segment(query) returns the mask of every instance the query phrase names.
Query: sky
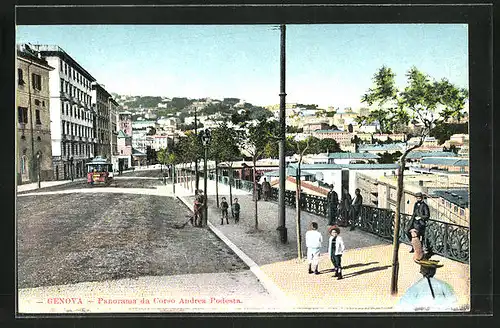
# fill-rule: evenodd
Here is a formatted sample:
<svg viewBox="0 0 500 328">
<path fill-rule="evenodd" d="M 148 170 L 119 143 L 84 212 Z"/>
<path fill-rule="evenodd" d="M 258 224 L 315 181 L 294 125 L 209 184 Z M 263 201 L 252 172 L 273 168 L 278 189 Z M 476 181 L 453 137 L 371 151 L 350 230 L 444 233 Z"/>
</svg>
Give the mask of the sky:
<svg viewBox="0 0 500 328">
<path fill-rule="evenodd" d="M 16 43 L 53 44 L 62 48 L 110 92 L 131 95 L 222 99 L 232 97 L 262 106 L 279 104 L 280 82 L 280 29 L 275 25 L 52 25 L 39 26 L 16 26 Z M 389 67 L 396 73 L 396 83 L 402 88 L 406 82 L 405 73 L 413 66 L 436 79 L 445 78 L 460 87 L 468 88 L 468 30 L 465 24 L 297 24 L 286 25 L 286 103 L 318 104 L 322 109 L 329 106 L 358 108 L 362 106 L 361 97 L 373 84 L 372 77 L 383 64 Z"/>
</svg>

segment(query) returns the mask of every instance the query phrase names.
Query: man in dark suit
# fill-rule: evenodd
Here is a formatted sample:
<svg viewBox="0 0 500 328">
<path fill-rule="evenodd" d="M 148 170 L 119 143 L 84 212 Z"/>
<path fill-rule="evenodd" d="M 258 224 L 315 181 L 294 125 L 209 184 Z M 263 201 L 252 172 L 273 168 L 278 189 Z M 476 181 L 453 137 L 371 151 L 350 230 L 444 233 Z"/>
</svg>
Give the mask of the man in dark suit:
<svg viewBox="0 0 500 328">
<path fill-rule="evenodd" d="M 334 191 L 334 187 L 332 183 L 330 186 L 330 190 L 327 195 L 327 209 L 328 225 L 330 226 L 334 225 L 337 218 L 337 210 L 339 203 L 338 194 Z"/>
<path fill-rule="evenodd" d="M 352 202 L 350 217 L 350 230 L 354 230 L 357 222 L 358 222 L 360 213 L 361 206 L 363 202 L 363 199 L 360 193 L 360 189 L 358 187 L 355 191 L 355 196 Z"/>
<path fill-rule="evenodd" d="M 409 228 L 407 231 L 407 235 L 410 240 L 415 236 L 421 239 L 421 243 L 424 249 L 428 250 L 429 252 L 430 248 L 425 238 L 425 232 L 427 220 L 429 219 L 430 215 L 429 207 L 423 200 L 423 193 L 419 192 L 415 194 L 417 201 L 414 205 L 413 213 L 410 222 Z M 413 253 L 414 251 L 413 246 L 409 253 Z"/>
</svg>

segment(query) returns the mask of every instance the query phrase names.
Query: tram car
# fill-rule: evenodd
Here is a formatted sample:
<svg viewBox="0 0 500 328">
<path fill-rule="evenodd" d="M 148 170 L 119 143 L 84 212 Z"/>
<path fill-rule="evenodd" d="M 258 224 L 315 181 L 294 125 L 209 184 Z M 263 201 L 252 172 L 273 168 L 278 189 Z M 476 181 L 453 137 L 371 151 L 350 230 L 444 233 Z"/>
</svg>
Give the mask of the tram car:
<svg viewBox="0 0 500 328">
<path fill-rule="evenodd" d="M 95 157 L 92 161 L 86 164 L 87 168 L 87 183 L 90 185 L 95 185 L 100 184 L 109 185 L 113 180 L 113 173 L 112 164 L 104 158 L 100 157 Z"/>
</svg>

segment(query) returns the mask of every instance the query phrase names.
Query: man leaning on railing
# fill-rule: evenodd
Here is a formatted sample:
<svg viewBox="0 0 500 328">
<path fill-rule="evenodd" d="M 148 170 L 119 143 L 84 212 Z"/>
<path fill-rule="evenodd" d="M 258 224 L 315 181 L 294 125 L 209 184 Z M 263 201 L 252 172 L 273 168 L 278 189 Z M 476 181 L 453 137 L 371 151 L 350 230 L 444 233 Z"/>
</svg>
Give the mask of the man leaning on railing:
<svg viewBox="0 0 500 328">
<path fill-rule="evenodd" d="M 430 247 L 428 241 L 425 237 L 425 231 L 428 218 L 429 220 L 430 213 L 428 205 L 423 201 L 423 194 L 420 192 L 416 193 L 417 201 L 414 206 L 413 213 L 410 221 L 409 228 L 407 231 L 407 235 L 410 241 L 414 235 L 420 239 L 425 253 L 430 252 Z M 409 253 L 413 253 L 415 251 L 413 245 Z"/>
</svg>

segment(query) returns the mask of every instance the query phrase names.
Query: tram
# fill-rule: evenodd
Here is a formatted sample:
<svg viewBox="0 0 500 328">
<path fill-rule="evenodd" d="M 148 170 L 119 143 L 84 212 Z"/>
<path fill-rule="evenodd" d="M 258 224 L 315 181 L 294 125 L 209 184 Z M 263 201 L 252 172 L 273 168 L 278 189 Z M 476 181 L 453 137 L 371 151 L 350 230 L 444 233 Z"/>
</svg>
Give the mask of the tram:
<svg viewBox="0 0 500 328">
<path fill-rule="evenodd" d="M 87 183 L 91 185 L 102 184 L 109 185 L 113 180 L 113 173 L 112 164 L 104 158 L 100 157 L 95 157 L 92 161 L 86 164 L 87 168 Z"/>
</svg>

